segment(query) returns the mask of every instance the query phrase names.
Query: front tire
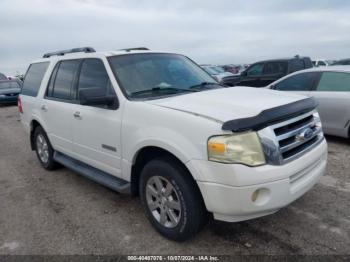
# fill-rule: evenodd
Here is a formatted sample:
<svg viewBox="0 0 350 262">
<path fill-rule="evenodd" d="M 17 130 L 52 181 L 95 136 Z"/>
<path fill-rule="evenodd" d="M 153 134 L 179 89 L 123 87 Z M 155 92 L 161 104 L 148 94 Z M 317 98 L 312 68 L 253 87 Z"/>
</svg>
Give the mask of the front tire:
<svg viewBox="0 0 350 262">
<path fill-rule="evenodd" d="M 54 151 L 48 138 L 46 133 L 41 126 L 39 126 L 35 128 L 33 140 L 34 138 L 35 149 L 38 159 L 42 166 L 47 170 L 53 170 L 57 168 L 59 166 L 57 162 L 54 161 L 53 157 Z"/>
<path fill-rule="evenodd" d="M 140 194 L 141 202 L 147 217 L 151 223 L 160 234 L 167 238 L 177 241 L 183 241 L 192 237 L 202 229 L 206 222 L 208 216 L 197 185 L 188 172 L 180 163 L 174 159 L 169 157 L 161 157 L 153 160 L 146 164 L 141 173 L 140 184 Z"/>
</svg>

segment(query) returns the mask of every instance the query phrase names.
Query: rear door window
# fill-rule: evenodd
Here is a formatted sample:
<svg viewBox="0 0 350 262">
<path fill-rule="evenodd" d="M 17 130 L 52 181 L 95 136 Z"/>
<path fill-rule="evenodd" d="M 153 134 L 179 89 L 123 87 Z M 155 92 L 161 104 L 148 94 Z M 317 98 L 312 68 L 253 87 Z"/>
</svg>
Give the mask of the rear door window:
<svg viewBox="0 0 350 262">
<path fill-rule="evenodd" d="M 72 93 L 73 87 L 76 82 L 76 78 L 79 67 L 81 60 L 67 60 L 61 61 L 56 67 L 58 68 L 54 70 L 50 80 L 47 96 L 59 99 L 66 100 L 73 100 Z M 56 71 L 57 70 L 57 74 Z"/>
<path fill-rule="evenodd" d="M 40 62 L 42 63 L 37 63 L 31 64 L 25 76 L 22 89 L 22 94 L 24 95 L 33 96 L 33 97 L 37 96 L 41 83 L 49 65 L 49 62 Z"/>
<path fill-rule="evenodd" d="M 312 72 L 308 73 L 303 73 L 291 76 L 286 79 L 283 80 L 275 85 L 274 89 L 278 90 L 287 91 L 311 91 L 315 85 L 319 77 L 319 74 L 315 72 Z"/>
<path fill-rule="evenodd" d="M 305 68 L 305 65 L 303 60 L 301 59 L 294 59 L 290 61 L 290 72 L 293 72 L 301 70 Z"/>
<path fill-rule="evenodd" d="M 265 64 L 264 69 L 264 74 L 285 74 L 287 70 L 287 63 L 285 62 L 269 62 Z"/>
<path fill-rule="evenodd" d="M 317 87 L 317 91 L 321 91 L 340 92 L 349 92 L 350 90 L 350 75 L 349 73 L 335 72 L 323 72 Z"/>
</svg>

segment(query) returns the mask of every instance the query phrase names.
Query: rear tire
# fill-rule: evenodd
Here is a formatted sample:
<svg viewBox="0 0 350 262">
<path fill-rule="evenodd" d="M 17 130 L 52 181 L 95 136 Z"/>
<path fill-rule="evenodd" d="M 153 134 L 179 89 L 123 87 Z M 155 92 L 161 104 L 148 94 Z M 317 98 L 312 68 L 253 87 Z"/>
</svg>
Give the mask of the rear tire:
<svg viewBox="0 0 350 262">
<path fill-rule="evenodd" d="M 177 241 L 183 241 L 192 237 L 201 230 L 206 223 L 208 218 L 208 214 L 205 208 L 200 192 L 196 183 L 186 169 L 174 159 L 170 157 L 161 157 L 153 160 L 147 163 L 141 172 L 140 183 L 139 187 L 141 202 L 147 217 L 157 231 L 166 238 Z"/>
<path fill-rule="evenodd" d="M 45 131 L 44 130 L 41 126 L 39 126 L 35 128 L 33 140 L 34 139 L 35 150 L 40 163 L 47 170 L 53 170 L 60 166 L 59 165 L 58 163 L 54 161 L 53 157 L 54 151 Z"/>
</svg>

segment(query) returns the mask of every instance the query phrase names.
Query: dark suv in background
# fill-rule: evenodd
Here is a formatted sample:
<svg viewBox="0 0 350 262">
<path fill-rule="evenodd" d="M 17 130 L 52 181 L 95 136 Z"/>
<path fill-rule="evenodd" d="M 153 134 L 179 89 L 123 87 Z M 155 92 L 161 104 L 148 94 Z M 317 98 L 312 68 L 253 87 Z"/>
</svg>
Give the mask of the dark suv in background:
<svg viewBox="0 0 350 262">
<path fill-rule="evenodd" d="M 239 75 L 226 77 L 222 79 L 222 84 L 229 86 L 239 86 L 263 87 L 273 82 L 284 76 L 297 71 L 304 69 L 313 67 L 311 59 L 308 57 L 302 57 L 296 56 L 292 58 L 280 59 L 269 60 L 257 62 L 251 65 Z"/>
</svg>

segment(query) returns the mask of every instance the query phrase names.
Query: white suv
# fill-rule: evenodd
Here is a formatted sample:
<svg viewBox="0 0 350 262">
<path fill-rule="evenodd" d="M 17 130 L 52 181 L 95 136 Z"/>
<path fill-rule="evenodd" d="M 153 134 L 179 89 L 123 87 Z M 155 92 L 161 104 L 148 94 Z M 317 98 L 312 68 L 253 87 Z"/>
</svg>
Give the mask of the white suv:
<svg viewBox="0 0 350 262">
<path fill-rule="evenodd" d="M 22 121 L 30 136 L 31 145 L 43 167 L 51 171 L 59 163 L 81 174 L 118 192 L 127 192 L 139 195 L 146 214 L 153 226 L 165 237 L 179 241 L 189 238 L 200 230 L 211 213 L 216 220 L 236 222 L 272 214 L 304 194 L 316 183 L 325 171 L 326 166 L 327 148 L 318 114 L 315 109 L 317 105 L 314 99 L 292 94 L 284 94 L 272 90 L 243 87 L 225 88 L 187 57 L 176 54 L 150 51 L 145 48 L 130 49 L 99 53 L 90 48 L 79 48 L 46 54 L 41 59 L 32 63 L 27 71 L 18 104 Z"/>
</svg>

